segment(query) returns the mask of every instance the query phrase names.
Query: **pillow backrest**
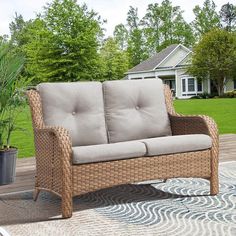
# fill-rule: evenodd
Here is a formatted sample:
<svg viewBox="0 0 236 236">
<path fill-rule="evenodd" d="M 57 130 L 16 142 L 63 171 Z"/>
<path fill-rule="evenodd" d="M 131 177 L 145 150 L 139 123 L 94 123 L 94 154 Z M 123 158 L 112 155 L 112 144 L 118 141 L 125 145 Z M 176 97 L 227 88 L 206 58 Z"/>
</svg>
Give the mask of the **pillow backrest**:
<svg viewBox="0 0 236 236">
<path fill-rule="evenodd" d="M 135 140 L 163 136 L 171 135 L 171 129 L 165 103 L 164 90 L 162 80 L 158 79 L 146 79 L 142 80 L 131 80 L 107 81 L 103 83 L 106 122 L 109 142 L 113 143 L 122 141 Z"/>
<path fill-rule="evenodd" d="M 71 136 L 73 146 L 91 145 L 108 143 L 105 123 L 103 95 L 102 84 L 99 82 L 73 82 L 71 83 L 42 83 L 37 86 L 42 102 L 43 118 L 45 125 L 50 126 L 61 126 L 67 129 Z"/>
</svg>

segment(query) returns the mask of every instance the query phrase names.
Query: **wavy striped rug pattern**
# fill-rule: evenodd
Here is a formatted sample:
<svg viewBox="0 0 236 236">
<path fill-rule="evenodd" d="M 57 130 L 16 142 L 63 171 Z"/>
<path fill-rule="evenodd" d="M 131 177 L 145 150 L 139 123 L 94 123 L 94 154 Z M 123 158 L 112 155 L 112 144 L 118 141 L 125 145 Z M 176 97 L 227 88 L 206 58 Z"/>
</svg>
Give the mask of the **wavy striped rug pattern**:
<svg viewBox="0 0 236 236">
<path fill-rule="evenodd" d="M 74 199 L 74 210 L 72 219 L 62 220 L 57 220 L 60 216 L 60 199 L 48 193 L 41 193 L 39 199 L 36 203 L 32 201 L 32 192 L 18 194 L 11 196 L 0 196 L 0 224 L 9 234 L 15 236 L 26 235 L 55 235 L 59 236 L 94 235 L 160 235 L 181 236 L 185 235 L 198 236 L 236 236 L 236 162 L 232 162 L 220 166 L 220 193 L 216 196 L 209 196 L 209 181 L 201 179 L 172 179 L 164 183 L 160 180 L 147 183 L 143 183 L 132 185 L 125 185 L 107 189 L 84 195 Z"/>
<path fill-rule="evenodd" d="M 165 183 L 161 182 L 152 182 L 151 185 L 130 185 L 120 186 L 112 189 L 104 190 L 94 194 L 85 195 L 81 200 L 94 206 L 99 213 L 111 218 L 133 224 L 149 226 L 155 225 L 160 227 L 157 228 L 159 233 L 168 233 L 168 235 L 236 235 L 236 165 L 232 168 L 228 168 L 227 171 L 221 171 L 220 176 L 220 194 L 216 196 L 209 196 L 209 181 L 201 179 L 175 179 L 169 180 Z M 101 208 L 96 207 L 102 205 L 108 205 Z"/>
</svg>

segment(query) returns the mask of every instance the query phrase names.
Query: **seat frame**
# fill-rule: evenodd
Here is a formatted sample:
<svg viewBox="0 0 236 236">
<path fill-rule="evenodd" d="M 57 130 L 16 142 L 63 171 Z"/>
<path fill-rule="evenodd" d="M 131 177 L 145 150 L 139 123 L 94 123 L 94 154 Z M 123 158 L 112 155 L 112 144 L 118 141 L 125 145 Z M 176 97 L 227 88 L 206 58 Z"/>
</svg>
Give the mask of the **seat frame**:
<svg viewBox="0 0 236 236">
<path fill-rule="evenodd" d="M 182 177 L 196 177 L 210 180 L 210 195 L 216 195 L 219 191 L 218 171 L 219 141 L 217 126 L 212 118 L 205 116 L 184 116 L 176 113 L 174 109 L 172 95 L 169 87 L 165 85 L 164 90 L 166 105 L 171 125 L 172 135 L 199 134 L 204 134 L 209 135 L 212 139 L 212 147 L 206 150 L 173 154 L 163 155 L 152 157 L 140 157 L 129 159 L 74 165 L 72 162 L 72 146 L 71 139 L 67 130 L 62 127 L 51 127 L 44 125 L 43 118 L 41 99 L 38 91 L 34 90 L 27 91 L 28 100 L 30 105 L 34 132 L 35 151 L 36 159 L 36 170 L 34 200 L 37 200 L 38 195 L 41 190 L 49 191 L 61 197 L 62 201 L 61 205 L 63 218 L 68 218 L 72 216 L 73 208 L 73 197 L 89 192 L 117 185 L 132 183 L 141 181 Z"/>
</svg>

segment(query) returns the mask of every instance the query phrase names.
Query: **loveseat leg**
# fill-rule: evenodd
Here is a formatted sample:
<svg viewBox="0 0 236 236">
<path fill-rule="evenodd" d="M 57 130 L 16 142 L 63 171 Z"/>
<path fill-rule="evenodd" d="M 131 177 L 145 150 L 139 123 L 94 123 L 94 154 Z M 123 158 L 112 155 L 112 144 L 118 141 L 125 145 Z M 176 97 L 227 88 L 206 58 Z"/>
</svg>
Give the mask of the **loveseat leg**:
<svg viewBox="0 0 236 236">
<path fill-rule="evenodd" d="M 68 218 L 72 217 L 73 205 L 73 201 L 72 197 L 68 198 L 62 197 L 62 218 Z"/>
<path fill-rule="evenodd" d="M 219 192 L 219 184 L 218 175 L 212 175 L 210 179 L 210 195 L 217 195 Z"/>
<path fill-rule="evenodd" d="M 37 187 L 36 187 L 33 194 L 33 200 L 36 201 L 37 201 L 40 191 Z"/>
</svg>

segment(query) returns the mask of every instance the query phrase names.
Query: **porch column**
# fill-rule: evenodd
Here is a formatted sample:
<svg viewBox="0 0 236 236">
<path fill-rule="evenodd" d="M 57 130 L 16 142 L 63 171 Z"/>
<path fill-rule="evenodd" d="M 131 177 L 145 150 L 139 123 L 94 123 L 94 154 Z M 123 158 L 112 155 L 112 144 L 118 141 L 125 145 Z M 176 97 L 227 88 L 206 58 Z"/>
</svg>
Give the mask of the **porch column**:
<svg viewBox="0 0 236 236">
<path fill-rule="evenodd" d="M 207 80 L 208 88 L 208 92 L 210 95 L 211 91 L 211 85 L 209 77 Z"/>
<path fill-rule="evenodd" d="M 155 75 L 155 79 L 156 79 L 160 78 L 158 77 L 156 71 L 154 77 Z"/>
<path fill-rule="evenodd" d="M 175 72 L 175 96 L 178 97 L 179 97 L 179 94 L 183 95 L 181 93 L 181 91 L 179 91 L 179 87 L 178 74 L 176 69 Z"/>
</svg>

